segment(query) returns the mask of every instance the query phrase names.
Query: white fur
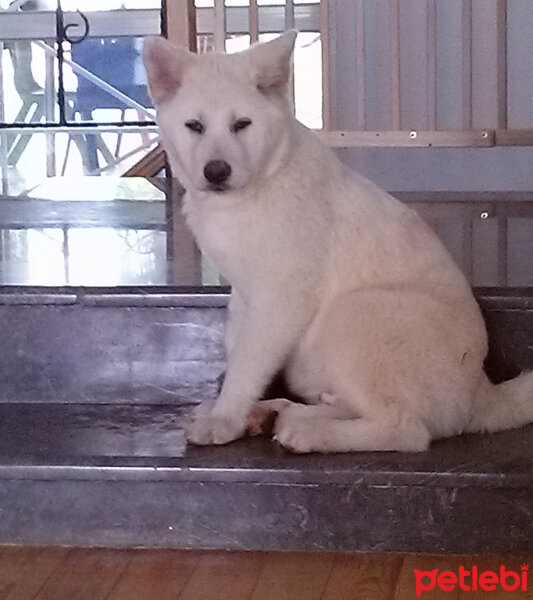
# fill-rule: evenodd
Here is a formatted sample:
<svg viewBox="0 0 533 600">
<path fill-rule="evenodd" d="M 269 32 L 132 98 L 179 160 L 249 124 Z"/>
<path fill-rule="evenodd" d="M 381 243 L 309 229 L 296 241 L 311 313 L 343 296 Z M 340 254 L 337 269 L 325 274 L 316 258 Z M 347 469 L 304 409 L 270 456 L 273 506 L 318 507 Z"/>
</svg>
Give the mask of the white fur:
<svg viewBox="0 0 533 600">
<path fill-rule="evenodd" d="M 248 413 L 275 372 L 283 368 L 293 390 L 307 400 L 310 406 L 282 402 L 275 428 L 275 439 L 294 452 L 373 450 L 422 451 L 435 439 L 467 431 L 515 426 L 533 421 L 533 384 L 527 376 L 501 392 L 489 382 L 482 368 L 488 345 L 484 323 L 467 282 L 437 238 L 418 215 L 367 180 L 346 168 L 316 135 L 294 120 L 287 92 L 294 32 L 270 42 L 235 55 L 192 56 L 159 40 L 148 41 L 145 56 L 152 93 L 158 105 L 158 119 L 173 172 L 186 187 L 185 214 L 199 244 L 233 287 L 226 336 L 228 367 L 222 391 L 213 408 L 197 418 L 188 431 L 188 440 L 197 444 L 223 444 L 244 435 Z M 225 160 L 233 169 L 225 191 L 211 191 L 202 171 L 209 160 Z M 206 128 L 200 135 L 183 126 L 189 119 L 199 119 Z M 249 127 L 235 133 L 231 125 L 242 116 L 253 120 Z M 508 390 L 516 391 L 520 406 L 511 410 L 515 401 Z M 485 414 L 484 402 L 489 396 L 492 400 Z M 510 411 L 515 418 L 502 418 Z M 501 411 L 504 400 L 509 410 Z"/>
</svg>

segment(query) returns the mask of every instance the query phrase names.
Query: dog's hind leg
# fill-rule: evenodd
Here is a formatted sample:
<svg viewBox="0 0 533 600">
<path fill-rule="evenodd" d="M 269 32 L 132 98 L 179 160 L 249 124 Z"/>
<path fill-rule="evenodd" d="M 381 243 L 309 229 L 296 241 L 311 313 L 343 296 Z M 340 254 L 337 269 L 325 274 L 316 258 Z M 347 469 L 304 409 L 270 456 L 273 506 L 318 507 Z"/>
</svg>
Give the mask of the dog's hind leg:
<svg viewBox="0 0 533 600">
<path fill-rule="evenodd" d="M 277 418 L 274 429 L 274 439 L 284 447 L 296 453 L 321 452 L 388 451 L 419 452 L 427 449 L 431 440 L 431 435 L 423 423 L 414 415 L 408 413 L 376 415 L 345 419 L 328 416 L 306 415 L 306 410 L 322 408 L 322 405 L 314 407 L 304 406 L 283 410 Z"/>
</svg>

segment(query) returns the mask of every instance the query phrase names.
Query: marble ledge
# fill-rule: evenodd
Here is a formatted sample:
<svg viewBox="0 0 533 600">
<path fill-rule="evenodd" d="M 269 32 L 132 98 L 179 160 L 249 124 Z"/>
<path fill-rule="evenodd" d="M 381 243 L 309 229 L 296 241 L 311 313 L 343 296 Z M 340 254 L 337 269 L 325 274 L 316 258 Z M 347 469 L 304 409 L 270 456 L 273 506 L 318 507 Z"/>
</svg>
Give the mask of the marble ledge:
<svg viewBox="0 0 533 600">
<path fill-rule="evenodd" d="M 207 307 L 219 308 L 227 306 L 229 299 L 229 287 L 203 288 L 195 288 L 127 287 L 105 288 L 39 288 L 9 287 L 0 287 L 0 305 L 42 305 L 54 305 L 59 306 L 74 305 L 98 307 Z"/>
<path fill-rule="evenodd" d="M 0 305 L 71 305 L 112 307 L 226 307 L 229 300 L 230 290 L 228 286 L 183 287 L 169 286 L 127 286 L 105 287 L 46 287 L 24 286 L 0 286 Z M 472 290 L 483 309 L 504 309 L 533 310 L 533 287 L 518 287 L 498 288 L 479 287 Z"/>
</svg>

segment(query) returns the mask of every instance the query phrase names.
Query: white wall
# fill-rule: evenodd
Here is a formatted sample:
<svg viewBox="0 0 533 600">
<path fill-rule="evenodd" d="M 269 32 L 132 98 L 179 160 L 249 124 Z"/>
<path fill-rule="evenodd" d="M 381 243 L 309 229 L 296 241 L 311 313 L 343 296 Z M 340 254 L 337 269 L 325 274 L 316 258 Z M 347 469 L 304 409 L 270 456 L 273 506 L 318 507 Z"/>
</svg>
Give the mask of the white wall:
<svg viewBox="0 0 533 600">
<path fill-rule="evenodd" d="M 430 191 L 434 190 L 453 191 L 533 191 L 533 147 L 496 147 L 483 149 L 474 148 L 373 148 L 341 149 L 337 151 L 341 160 L 385 189 L 397 191 Z"/>
<path fill-rule="evenodd" d="M 488 149 L 470 148 L 362 148 L 337 150 L 343 161 L 389 190 L 533 190 L 533 147 L 497 147 Z M 463 127 L 464 110 L 463 97 L 463 43 L 462 34 L 463 0 L 437 0 L 436 56 L 437 68 L 437 129 L 458 129 Z M 426 92 L 427 84 L 426 0 L 400 0 L 401 129 L 426 129 L 428 121 Z M 510 128 L 533 128 L 533 0 L 508 0 L 508 122 Z M 367 130 L 386 130 L 391 128 L 390 103 L 389 0 L 364 0 L 366 66 L 365 71 L 365 110 Z M 497 128 L 496 0 L 472 0 L 472 124 L 474 128 Z M 331 69 L 333 129 L 355 130 L 357 109 L 355 102 L 357 79 L 355 55 L 356 3 L 350 0 L 333 0 L 331 29 L 332 43 Z"/>
</svg>

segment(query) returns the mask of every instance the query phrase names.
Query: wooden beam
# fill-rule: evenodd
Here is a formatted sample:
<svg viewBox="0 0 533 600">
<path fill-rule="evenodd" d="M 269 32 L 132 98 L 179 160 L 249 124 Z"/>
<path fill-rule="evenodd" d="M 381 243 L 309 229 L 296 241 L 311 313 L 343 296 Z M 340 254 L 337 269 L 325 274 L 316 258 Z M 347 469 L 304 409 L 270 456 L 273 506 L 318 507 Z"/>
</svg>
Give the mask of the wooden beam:
<svg viewBox="0 0 533 600">
<path fill-rule="evenodd" d="M 447 131 L 363 131 L 359 132 L 349 131 L 317 131 L 323 141 L 330 146 L 342 148 L 355 147 L 491 147 L 495 145 L 495 134 L 493 130 L 471 130 L 467 131 L 455 130 Z"/>
<path fill-rule="evenodd" d="M 154 149 L 149 152 L 140 160 L 123 174 L 123 176 L 142 177 L 153 177 L 166 166 L 166 155 L 161 145 L 157 145 Z"/>
<path fill-rule="evenodd" d="M 531 129 L 497 129 L 495 133 L 496 137 L 496 145 L 501 146 L 533 146 L 533 128 Z"/>
<path fill-rule="evenodd" d="M 514 130 L 475 130 L 463 131 L 459 130 L 439 131 L 334 131 L 321 130 L 316 132 L 324 142 L 333 147 L 343 148 L 356 147 L 481 147 L 504 146 L 533 146 L 533 129 L 518 129 Z M 165 166 L 165 155 L 161 146 L 157 146 L 140 161 L 126 172 L 124 176 L 153 176 Z"/>
</svg>

